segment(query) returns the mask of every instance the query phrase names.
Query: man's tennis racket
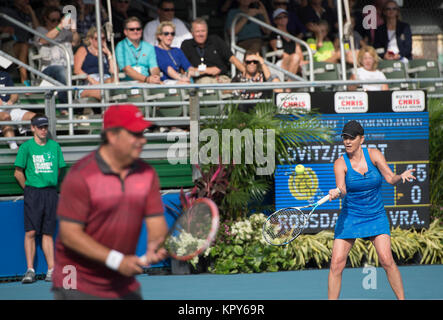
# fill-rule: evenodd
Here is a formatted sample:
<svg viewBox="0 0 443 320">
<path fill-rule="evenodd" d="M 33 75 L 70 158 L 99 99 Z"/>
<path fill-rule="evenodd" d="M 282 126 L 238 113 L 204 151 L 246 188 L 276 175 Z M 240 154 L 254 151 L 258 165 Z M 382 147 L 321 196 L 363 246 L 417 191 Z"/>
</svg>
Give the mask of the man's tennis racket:
<svg viewBox="0 0 443 320">
<path fill-rule="evenodd" d="M 171 257 L 178 260 L 187 261 L 204 252 L 215 238 L 219 227 L 219 212 L 215 203 L 211 200 L 207 198 L 198 198 L 193 203 L 190 208 L 180 215 L 173 225 L 169 230 L 164 242 L 159 246 L 165 248 Z M 147 260 L 144 254 L 141 259 Z"/>
<path fill-rule="evenodd" d="M 326 202 L 331 198 L 328 194 L 314 204 L 310 204 L 302 207 L 289 207 L 280 209 L 269 216 L 263 225 L 262 231 L 264 239 L 270 244 L 276 246 L 280 246 L 285 245 L 296 239 L 307 226 L 310 218 L 312 214 L 318 206 Z M 312 207 L 311 211 L 307 214 L 303 213 L 301 209 L 309 208 Z"/>
</svg>

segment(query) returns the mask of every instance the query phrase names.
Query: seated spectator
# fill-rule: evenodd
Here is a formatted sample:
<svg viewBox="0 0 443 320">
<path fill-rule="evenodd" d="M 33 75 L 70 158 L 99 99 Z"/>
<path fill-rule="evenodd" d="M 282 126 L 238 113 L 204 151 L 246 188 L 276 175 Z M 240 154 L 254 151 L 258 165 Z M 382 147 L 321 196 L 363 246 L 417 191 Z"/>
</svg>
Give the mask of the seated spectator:
<svg viewBox="0 0 443 320">
<path fill-rule="evenodd" d="M 140 20 L 142 26 L 147 20 L 147 15 L 142 11 L 131 8 L 131 0 L 111 0 L 112 14 L 112 19 L 114 34 L 114 43 L 116 44 L 125 38 L 124 32 L 123 31 L 125 27 L 125 21 L 131 17 L 136 17 Z"/>
<path fill-rule="evenodd" d="M 10 106 L 15 104 L 18 100 L 18 94 L 0 94 L 0 121 L 26 121 L 31 119 L 35 114 L 35 113 L 25 110 L 18 108 L 10 109 L 6 109 L 2 107 L 6 105 Z M 15 86 L 9 74 L 5 70 L 0 70 L 0 87 L 10 87 Z M 1 131 L 5 137 L 14 137 L 15 133 L 13 127 L 10 125 L 5 125 L 0 127 Z M 13 141 L 8 141 L 10 149 L 14 150 L 18 148 L 17 142 Z M 23 128 L 20 125 L 19 128 Z"/>
<path fill-rule="evenodd" d="M 156 32 L 159 45 L 155 47 L 157 62 L 161 72 L 162 71 L 161 80 L 166 83 L 175 83 L 184 84 L 192 82 L 190 78 L 200 74 L 196 68 L 192 67 L 190 63 L 183 52 L 180 48 L 172 47 L 173 40 L 175 35 L 175 27 L 173 23 L 168 21 L 160 22 Z"/>
<path fill-rule="evenodd" d="M 0 20 L 0 32 L 3 33 L 10 34 L 11 36 L 10 40 L 0 48 L 24 63 L 28 65 L 28 54 L 30 46 L 29 41 L 32 37 L 32 34 L 20 27 L 5 20 Z M 4 7 L 0 8 L 0 12 L 4 13 L 10 17 L 15 19 L 24 24 L 28 25 L 34 29 L 36 29 L 40 24 L 36 15 L 28 0 L 14 0 L 12 7 Z M 26 69 L 22 67 L 19 67 L 20 81 L 27 86 L 31 85 Z"/>
<path fill-rule="evenodd" d="M 385 23 L 383 15 L 383 9 L 385 5 L 388 0 L 373 0 L 368 4 L 374 6 L 376 10 L 375 9 L 376 15 L 376 27 L 375 29 L 371 28 L 369 30 L 365 29 L 367 37 L 368 37 L 367 41 L 369 44 L 373 44 L 375 39 L 375 32 L 379 27 Z"/>
<path fill-rule="evenodd" d="M 400 15 L 399 8 L 396 2 L 392 0 L 386 2 L 383 11 L 383 15 L 385 23 L 376 29 L 374 43 L 374 48 L 384 48 L 384 53 L 379 55 L 386 60 L 400 60 L 405 63 L 412 58 L 412 37 L 410 25 L 404 22 L 400 21 Z"/>
<path fill-rule="evenodd" d="M 236 43 L 246 50 L 251 50 L 260 53 L 264 44 L 262 39 L 264 34 L 270 34 L 270 30 L 260 27 L 257 23 L 250 22 L 246 17 L 242 17 L 236 21 L 235 29 Z M 261 1 L 253 0 L 239 0 L 239 7 L 229 10 L 227 18 L 225 28 L 229 36 L 231 36 L 231 28 L 234 19 L 238 13 L 244 13 L 249 16 L 254 17 L 268 24 L 272 24 L 270 20 L 265 7 Z"/>
<path fill-rule="evenodd" d="M 287 11 L 288 17 L 287 30 L 292 34 L 302 39 L 307 32 L 306 28 L 297 15 L 295 11 L 289 8 L 289 0 L 272 0 L 271 2 L 272 6 L 272 10 L 269 14 L 270 18 L 278 8 Z M 272 24 L 277 25 L 273 16 L 272 19 Z"/>
<path fill-rule="evenodd" d="M 328 36 L 329 32 L 329 25 L 327 21 L 322 20 L 314 27 L 315 31 L 315 38 L 308 38 L 306 42 L 314 51 L 314 61 L 323 62 L 338 63 L 340 59 L 340 51 L 338 47 L 338 39 L 333 43 Z"/>
<path fill-rule="evenodd" d="M 277 76 L 272 75 L 270 71 L 264 62 L 264 60 L 258 53 L 248 50 L 244 56 L 244 72 L 238 73 L 236 75 L 232 80 L 232 82 L 250 83 L 263 82 L 280 82 Z M 257 99 L 264 98 L 267 92 L 244 89 L 242 90 L 234 90 L 233 94 L 241 99 Z M 248 104 L 241 104 L 238 109 L 245 112 L 249 112 L 250 109 L 254 107 L 254 105 Z"/>
<path fill-rule="evenodd" d="M 281 36 L 273 32 L 270 37 L 270 46 L 274 51 L 279 49 L 277 45 L 278 40 L 280 37 L 282 44 L 283 54 L 281 57 L 281 67 L 286 70 L 292 73 L 296 74 L 299 72 L 301 64 L 305 63 L 300 45 L 289 39 L 284 36 Z M 275 24 L 278 29 L 285 32 L 290 33 L 287 28 L 288 24 L 288 13 L 285 9 L 279 8 L 273 12 L 273 19 Z"/>
<path fill-rule="evenodd" d="M 143 33 L 143 39 L 154 46 L 158 45 L 158 41 L 156 35 L 156 31 L 161 22 L 167 21 L 172 22 L 175 26 L 175 36 L 171 47 L 175 47 L 179 48 L 184 40 L 188 39 L 192 39 L 192 35 L 189 31 L 185 24 L 179 19 L 175 17 L 175 8 L 173 0 L 161 0 L 158 6 L 158 18 L 146 24 Z"/>
<path fill-rule="evenodd" d="M 87 3 L 83 0 L 75 0 L 74 2 L 77 12 L 77 30 L 83 40 L 87 35 L 87 34 L 91 27 L 96 26 L 96 19 L 95 4 Z M 100 19 L 103 26 L 108 19 L 108 15 L 101 1 L 100 3 Z"/>
<path fill-rule="evenodd" d="M 355 56 L 357 56 L 360 48 L 367 45 L 365 41 L 360 34 L 360 33 L 355 30 L 355 18 L 351 16 L 351 23 L 349 32 L 353 37 L 353 41 L 354 51 L 353 50 L 352 52 L 351 37 L 347 41 L 345 37 L 344 44 L 344 46 L 346 62 L 349 64 L 353 64 L 353 52 L 354 52 Z M 345 21 L 344 25 L 346 26 L 347 20 L 343 20 Z M 344 30 L 345 34 L 346 37 L 346 30 Z"/>
<path fill-rule="evenodd" d="M 88 32 L 84 41 L 85 45 L 82 45 L 76 52 L 74 59 L 74 73 L 77 75 L 87 75 L 86 83 L 92 85 L 100 84 L 98 49 L 98 42 L 97 27 L 91 27 Z M 109 49 L 108 49 L 104 34 L 104 30 L 102 30 L 102 40 L 103 62 L 104 83 L 112 83 L 112 74 L 114 73 L 112 61 L 113 57 Z M 80 95 L 81 98 L 91 97 L 100 101 L 102 97 L 101 90 L 81 90 Z"/>
<path fill-rule="evenodd" d="M 333 41 L 336 37 L 338 28 L 337 21 L 337 15 L 333 9 L 329 6 L 323 6 L 322 0 L 309 0 L 309 5 L 303 9 L 301 14 L 302 20 L 307 29 L 312 35 L 319 31 L 317 29 L 321 20 L 325 21 L 329 24 L 328 33 L 328 37 Z"/>
<path fill-rule="evenodd" d="M 359 67 L 356 74 L 352 74 L 349 80 L 386 80 L 386 77 L 383 72 L 377 70 L 378 62 L 379 58 L 374 48 L 370 46 L 366 46 L 361 48 L 358 54 L 358 61 Z M 363 90 L 368 91 L 372 91 L 389 90 L 388 84 L 364 84 L 362 86 Z M 349 86 L 348 88 L 351 90 L 356 90 L 357 86 Z"/>
<path fill-rule="evenodd" d="M 62 17 L 61 11 L 56 7 L 45 7 L 42 13 L 42 26 L 39 26 L 36 31 L 57 42 L 64 45 L 68 50 L 71 60 L 72 65 L 73 63 L 73 53 L 72 48 L 76 46 L 80 43 L 80 38 L 77 32 L 74 28 L 75 25 L 69 16 Z M 41 61 L 41 68 L 43 73 L 51 77 L 64 84 L 67 84 L 66 74 L 67 66 L 67 62 L 65 53 L 60 47 L 47 42 L 45 39 L 36 36 L 35 39 L 36 44 L 39 48 L 39 52 L 42 56 Z M 60 103 L 68 103 L 66 90 L 58 93 Z M 61 114 L 67 114 L 67 110 L 61 110 Z"/>
<path fill-rule="evenodd" d="M 160 84 L 160 69 L 158 68 L 154 46 L 142 40 L 142 30 L 141 21 L 136 17 L 131 17 L 125 22 L 124 31 L 126 38 L 119 42 L 116 47 L 116 58 L 119 70 L 124 72 L 127 76 L 125 80 L 131 80 L 145 83 Z"/>
<path fill-rule="evenodd" d="M 200 18 L 198 18 L 192 22 L 191 31 L 194 38 L 186 40 L 182 43 L 181 48 L 193 67 L 198 69 L 199 74 L 196 78 L 196 83 L 224 83 L 231 82 L 230 73 L 231 64 L 234 64 L 237 69 L 242 73 L 244 70 L 244 66 L 232 53 L 230 49 L 220 37 L 216 35 L 210 35 L 208 38 L 208 27 L 206 21 Z"/>
</svg>

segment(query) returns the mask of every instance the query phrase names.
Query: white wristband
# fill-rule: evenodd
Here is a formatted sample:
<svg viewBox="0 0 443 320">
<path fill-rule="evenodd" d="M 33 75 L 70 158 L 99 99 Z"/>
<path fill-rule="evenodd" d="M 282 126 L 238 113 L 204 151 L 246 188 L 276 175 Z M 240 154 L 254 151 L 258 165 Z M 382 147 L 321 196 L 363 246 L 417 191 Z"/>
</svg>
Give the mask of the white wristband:
<svg viewBox="0 0 443 320">
<path fill-rule="evenodd" d="M 115 250 L 111 250 L 106 259 L 106 261 L 105 263 L 107 267 L 113 270 L 117 271 L 124 257 L 125 256 L 121 253 Z"/>
</svg>

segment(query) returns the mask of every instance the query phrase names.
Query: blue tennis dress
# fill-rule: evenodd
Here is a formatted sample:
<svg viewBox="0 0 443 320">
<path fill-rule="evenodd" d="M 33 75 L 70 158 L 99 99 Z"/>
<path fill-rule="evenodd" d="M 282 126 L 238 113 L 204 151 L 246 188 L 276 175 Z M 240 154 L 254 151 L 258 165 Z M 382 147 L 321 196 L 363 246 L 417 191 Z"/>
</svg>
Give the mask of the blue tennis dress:
<svg viewBox="0 0 443 320">
<path fill-rule="evenodd" d="M 372 163 L 367 149 L 363 147 L 364 156 L 367 164 L 368 170 L 365 174 L 361 174 L 353 169 L 347 154 L 343 155 L 347 167 L 347 171 L 345 179 L 347 193 L 343 200 L 343 204 L 342 209 L 336 223 L 334 239 L 347 239 L 364 238 L 382 234 L 386 234 L 390 235 L 390 225 L 385 211 L 381 193 L 382 177 L 378 169 Z"/>
</svg>

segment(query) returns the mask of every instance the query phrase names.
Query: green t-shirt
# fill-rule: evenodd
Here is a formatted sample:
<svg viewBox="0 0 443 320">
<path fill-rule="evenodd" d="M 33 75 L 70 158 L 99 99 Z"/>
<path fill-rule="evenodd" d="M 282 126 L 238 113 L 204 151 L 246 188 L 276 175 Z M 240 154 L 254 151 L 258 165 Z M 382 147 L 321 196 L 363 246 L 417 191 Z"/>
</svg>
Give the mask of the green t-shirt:
<svg viewBox="0 0 443 320">
<path fill-rule="evenodd" d="M 14 165 L 17 167 L 23 168 L 26 178 L 25 185 L 38 188 L 49 187 L 53 187 L 57 186 L 59 169 L 66 166 L 61 149 L 59 144 L 53 140 L 48 139 L 46 144 L 43 146 L 37 144 L 33 138 L 20 145 Z"/>
<path fill-rule="evenodd" d="M 330 58 L 333 54 L 335 50 L 334 44 L 330 41 L 324 41 L 322 47 L 318 48 L 317 47 L 317 42 L 314 38 L 310 38 L 306 41 L 311 48 L 311 49 L 315 50 L 314 57 L 313 55 L 314 61 L 321 62 L 322 62 Z"/>
</svg>

